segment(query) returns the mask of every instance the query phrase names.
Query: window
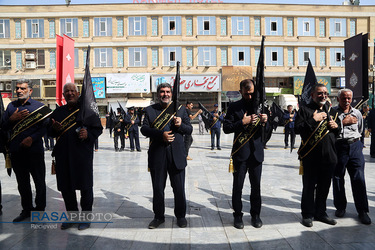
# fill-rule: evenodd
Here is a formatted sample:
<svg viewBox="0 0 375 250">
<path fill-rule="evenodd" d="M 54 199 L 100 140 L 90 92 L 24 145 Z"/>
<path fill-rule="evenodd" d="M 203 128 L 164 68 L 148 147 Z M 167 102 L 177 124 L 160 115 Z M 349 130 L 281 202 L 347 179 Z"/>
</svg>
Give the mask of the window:
<svg viewBox="0 0 375 250">
<path fill-rule="evenodd" d="M 216 66 L 216 47 L 198 47 L 198 66 Z"/>
<path fill-rule="evenodd" d="M 66 35 L 70 37 L 78 37 L 78 18 L 63 18 L 65 19 L 60 19 L 60 27 L 61 35 L 65 34 Z"/>
<path fill-rule="evenodd" d="M 147 21 L 146 17 L 129 17 L 128 27 L 129 31 L 128 32 L 129 36 L 145 36 L 147 31 L 146 22 Z"/>
<path fill-rule="evenodd" d="M 74 68 L 79 68 L 79 52 L 78 48 L 75 48 L 74 51 Z"/>
<path fill-rule="evenodd" d="M 42 50 L 37 50 L 37 68 L 41 68 L 44 69 L 45 67 L 45 52 L 42 48 Z"/>
<path fill-rule="evenodd" d="M 10 36 L 10 27 L 9 20 L 7 19 L 0 19 L 0 38 L 9 38 Z"/>
<path fill-rule="evenodd" d="M 124 67 L 124 49 L 122 48 L 117 48 L 117 67 L 121 68 Z"/>
<path fill-rule="evenodd" d="M 233 66 L 250 66 L 250 47 L 232 47 L 232 62 Z"/>
<path fill-rule="evenodd" d="M 152 65 L 153 67 L 157 67 L 158 65 L 158 47 L 152 47 Z"/>
<path fill-rule="evenodd" d="M 29 38 L 43 38 L 44 36 L 44 20 L 42 19 L 27 19 L 26 22 L 26 26 L 27 32 L 26 37 Z"/>
<path fill-rule="evenodd" d="M 0 50 L 0 68 L 5 69 L 3 68 L 7 69 L 10 69 L 11 67 L 11 55 L 10 50 Z"/>
<path fill-rule="evenodd" d="M 265 17 L 265 25 L 266 31 L 265 29 L 266 34 L 264 35 L 278 36 L 282 36 L 283 34 L 283 18 L 281 17 Z"/>
<path fill-rule="evenodd" d="M 112 36 L 112 18 L 110 17 L 103 17 L 99 18 L 94 18 L 94 36 Z"/>
<path fill-rule="evenodd" d="M 164 47 L 163 50 L 163 66 L 175 66 L 177 61 L 182 61 L 181 58 L 182 58 L 181 47 Z"/>
<path fill-rule="evenodd" d="M 95 57 L 94 66 L 97 67 L 112 67 L 113 62 L 112 61 L 112 48 L 95 48 L 94 51 L 94 59 Z"/>
<path fill-rule="evenodd" d="M 152 29 L 151 35 L 154 36 L 158 36 L 158 17 L 153 17 L 151 18 L 152 20 L 152 25 L 151 29 Z"/>
<path fill-rule="evenodd" d="M 303 60 L 304 62 L 308 62 L 310 57 L 310 53 L 308 52 L 304 52 L 303 55 Z"/>
<path fill-rule="evenodd" d="M 117 36 L 119 37 L 123 37 L 124 35 L 124 31 L 123 26 L 124 28 L 124 22 L 122 17 L 117 17 Z"/>
<path fill-rule="evenodd" d="M 277 31 L 277 22 L 271 22 L 271 31 Z"/>
<path fill-rule="evenodd" d="M 272 60 L 273 62 L 277 62 L 278 58 L 277 57 L 277 52 L 272 52 Z"/>
<path fill-rule="evenodd" d="M 310 23 L 308 22 L 304 22 L 304 32 L 310 32 Z"/>
<path fill-rule="evenodd" d="M 249 17 L 232 17 L 232 35 L 248 35 L 250 34 L 249 23 Z"/>
<path fill-rule="evenodd" d="M 341 31 L 341 23 L 337 22 L 335 24 L 335 33 L 340 33 Z"/>
<path fill-rule="evenodd" d="M 181 35 L 181 17 L 179 16 L 167 16 L 163 17 L 163 35 Z"/>
<path fill-rule="evenodd" d="M 341 62 L 342 58 L 342 56 L 341 52 L 337 52 L 336 55 L 336 62 Z"/>
<path fill-rule="evenodd" d="M 129 67 L 147 67 L 147 48 L 145 47 L 130 47 L 129 50 Z"/>
<path fill-rule="evenodd" d="M 89 19 L 87 18 L 82 18 L 83 24 L 83 37 L 89 37 Z"/>
<path fill-rule="evenodd" d="M 215 16 L 199 16 L 197 17 L 198 25 L 198 35 L 216 35 L 216 27 Z"/>
<path fill-rule="evenodd" d="M 186 48 L 187 66 L 189 67 L 193 66 L 193 49 L 192 47 L 188 47 Z"/>
</svg>

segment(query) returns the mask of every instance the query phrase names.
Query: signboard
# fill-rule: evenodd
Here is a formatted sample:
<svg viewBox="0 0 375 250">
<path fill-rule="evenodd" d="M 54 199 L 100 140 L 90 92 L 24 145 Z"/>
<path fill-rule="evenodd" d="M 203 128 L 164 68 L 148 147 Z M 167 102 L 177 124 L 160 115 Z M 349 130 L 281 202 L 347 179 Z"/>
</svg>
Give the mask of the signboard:
<svg viewBox="0 0 375 250">
<path fill-rule="evenodd" d="M 180 91 L 183 92 L 221 92 L 221 79 L 220 75 L 180 75 Z M 152 75 L 152 92 L 156 92 L 157 86 L 161 83 L 169 83 L 173 86 L 175 75 Z"/>
<path fill-rule="evenodd" d="M 223 66 L 222 69 L 222 77 L 223 91 L 239 91 L 240 87 L 240 82 L 245 79 L 251 79 L 253 78 L 252 73 L 252 67 L 250 66 Z"/>
<path fill-rule="evenodd" d="M 150 73 L 119 73 L 117 74 L 106 74 L 107 85 L 106 86 L 106 92 L 109 93 L 150 93 Z"/>
<path fill-rule="evenodd" d="M 293 86 L 294 84 L 294 95 L 301 95 L 302 90 L 304 82 L 304 76 L 295 76 Z M 323 76 L 316 76 L 318 85 L 319 84 L 323 84 L 326 86 L 329 93 L 330 95 L 331 91 L 331 77 Z"/>
<path fill-rule="evenodd" d="M 10 92 L 1 92 L 2 99 L 3 98 L 12 98 L 12 93 Z"/>
<path fill-rule="evenodd" d="M 105 98 L 105 78 L 103 77 L 92 77 L 91 79 L 92 81 L 93 89 L 95 97 L 96 98 Z"/>
</svg>

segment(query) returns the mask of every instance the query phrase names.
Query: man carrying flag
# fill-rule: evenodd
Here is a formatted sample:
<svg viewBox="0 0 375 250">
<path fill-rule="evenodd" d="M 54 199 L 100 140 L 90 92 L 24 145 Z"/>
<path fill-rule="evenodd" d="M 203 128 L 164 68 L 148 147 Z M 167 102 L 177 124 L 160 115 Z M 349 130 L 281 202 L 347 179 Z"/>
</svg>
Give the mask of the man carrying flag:
<svg viewBox="0 0 375 250">
<path fill-rule="evenodd" d="M 78 212 L 78 208 L 76 194 L 76 190 L 81 190 L 81 206 L 83 214 L 92 211 L 93 199 L 93 149 L 95 141 L 102 132 L 102 126 L 100 121 L 93 91 L 89 69 L 89 59 L 90 49 L 87 54 L 85 73 L 81 96 L 79 98 L 79 93 L 76 84 L 72 83 L 65 84 L 63 90 L 63 94 L 67 104 L 56 109 L 51 116 L 52 123 L 49 129 L 49 134 L 56 138 L 56 144 L 52 153 L 56 160 L 55 166 L 58 190 L 61 191 L 67 212 Z M 90 224 L 85 219 L 84 223 L 79 223 L 78 229 L 83 230 L 89 228 Z M 64 230 L 73 226 L 73 223 L 66 222 L 61 224 L 61 229 Z"/>
<path fill-rule="evenodd" d="M 169 83 L 163 83 L 157 86 L 157 93 L 159 102 L 150 106 L 145 109 L 145 116 L 141 130 L 142 134 L 150 138 L 150 144 L 148 152 L 148 165 L 151 175 L 153 191 L 153 204 L 154 218 L 149 225 L 149 229 L 154 229 L 160 226 L 165 220 L 165 216 L 164 191 L 168 174 L 173 189 L 175 202 L 174 212 L 177 219 L 177 225 L 180 227 L 187 227 L 187 222 L 185 218 L 186 212 L 185 181 L 185 168 L 187 165 L 186 155 L 184 146 L 183 135 L 192 133 L 192 127 L 188 116 L 184 106 L 177 107 L 177 113 L 175 109 L 176 98 L 172 103 L 172 89 Z M 174 85 L 174 92 L 179 93 L 175 88 L 178 88 L 179 82 Z"/>
<path fill-rule="evenodd" d="M 17 99 L 9 104 L 2 118 L 2 130 L 8 131 L 10 135 L 9 142 L 9 150 L 12 167 L 17 179 L 19 193 L 21 197 L 22 211 L 20 215 L 13 220 L 13 222 L 20 222 L 30 217 L 32 211 L 44 211 L 46 204 L 45 164 L 44 157 L 44 151 L 42 138 L 46 131 L 46 125 L 49 123 L 47 118 L 52 112 L 47 106 L 40 102 L 34 100 L 30 97 L 33 91 L 31 79 L 19 79 L 16 84 Z M 31 185 L 30 184 L 30 174 L 34 180 L 36 191 L 35 203 L 36 207 L 33 206 Z"/>
</svg>

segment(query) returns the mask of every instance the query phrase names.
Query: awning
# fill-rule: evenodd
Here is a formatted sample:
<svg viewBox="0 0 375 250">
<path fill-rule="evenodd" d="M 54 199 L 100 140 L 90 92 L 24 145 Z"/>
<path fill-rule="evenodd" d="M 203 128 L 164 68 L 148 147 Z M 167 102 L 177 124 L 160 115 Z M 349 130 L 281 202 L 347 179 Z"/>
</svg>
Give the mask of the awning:
<svg viewBox="0 0 375 250">
<path fill-rule="evenodd" d="M 150 105 L 151 105 L 152 98 L 129 98 L 126 104 L 126 108 L 133 107 L 137 107 L 135 108 L 142 107 L 146 107 Z"/>
</svg>

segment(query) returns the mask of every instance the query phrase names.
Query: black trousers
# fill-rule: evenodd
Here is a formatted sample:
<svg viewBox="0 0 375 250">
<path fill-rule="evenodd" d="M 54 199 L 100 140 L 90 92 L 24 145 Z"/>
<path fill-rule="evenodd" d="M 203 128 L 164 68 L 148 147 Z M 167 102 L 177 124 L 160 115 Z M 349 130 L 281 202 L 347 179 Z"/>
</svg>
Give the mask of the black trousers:
<svg viewBox="0 0 375 250">
<path fill-rule="evenodd" d="M 184 140 L 185 150 L 186 156 L 188 156 L 189 150 L 192 144 L 193 140 L 193 139 L 192 135 L 187 135 L 186 133 L 184 136 Z"/>
<path fill-rule="evenodd" d="M 259 215 L 261 211 L 261 183 L 262 163 L 257 162 L 252 156 L 248 161 L 244 162 L 234 161 L 235 172 L 233 174 L 233 179 L 232 202 L 234 212 L 233 214 L 235 217 L 243 215 L 242 210 L 242 191 L 246 174 L 249 173 L 249 178 L 251 187 L 250 202 L 250 212 L 251 216 Z"/>
<path fill-rule="evenodd" d="M 33 210 L 40 211 L 44 211 L 46 204 L 46 196 L 45 171 L 44 153 L 43 149 L 39 152 L 32 152 L 26 149 L 19 153 L 12 153 L 11 156 L 12 167 L 16 176 L 17 181 L 18 185 L 18 189 L 21 197 L 21 204 L 24 212 L 29 212 Z M 30 183 L 30 174 L 34 180 L 36 192 L 35 201 L 35 207 L 34 209 L 32 198 L 32 191 Z"/>
<path fill-rule="evenodd" d="M 174 195 L 174 213 L 177 218 L 184 218 L 186 214 L 186 208 L 185 185 L 185 169 L 181 170 L 177 170 L 172 160 L 171 146 L 168 146 L 166 152 L 166 163 L 150 170 L 152 180 L 153 192 L 153 209 L 156 219 L 164 219 L 165 207 L 165 197 L 164 193 L 167 177 L 168 173 Z"/>
<path fill-rule="evenodd" d="M 220 141 L 221 129 L 220 127 L 218 128 L 211 128 L 211 148 L 214 148 L 215 146 L 215 134 L 216 136 L 216 147 L 219 148 L 220 148 Z"/>
<path fill-rule="evenodd" d="M 67 211 L 78 211 L 78 206 L 76 194 L 76 190 L 72 189 L 63 189 L 65 190 L 61 190 L 65 205 Z M 84 211 L 92 211 L 93 201 L 94 200 L 93 193 L 93 188 L 89 188 L 84 190 L 80 190 L 81 195 L 80 204 L 83 212 Z"/>
<path fill-rule="evenodd" d="M 303 169 L 304 173 L 302 177 L 303 186 L 301 202 L 301 206 L 302 214 L 303 218 L 313 218 L 314 216 L 319 217 L 326 215 L 326 202 L 330 187 L 334 168 L 334 164 L 317 164 L 306 159 L 303 163 Z"/>
<path fill-rule="evenodd" d="M 136 151 L 137 149 L 139 152 L 140 148 L 139 137 L 139 133 L 138 129 L 130 131 L 129 131 L 130 147 L 133 151 L 134 149 L 134 140 L 135 142 Z"/>
<path fill-rule="evenodd" d="M 358 213 L 363 212 L 367 212 L 369 211 L 365 180 L 364 172 L 364 168 L 365 164 L 364 157 L 362 152 L 363 146 L 362 142 L 358 141 L 351 144 L 337 142 L 336 147 L 337 148 L 338 162 L 335 169 L 333 180 L 333 186 L 334 204 L 336 208 L 341 210 L 346 209 L 347 203 L 346 195 L 345 190 L 345 178 L 344 178 L 346 170 L 348 171 L 350 177 L 353 195 L 354 202 Z"/>
<path fill-rule="evenodd" d="M 125 136 L 123 132 L 114 132 L 114 143 L 115 149 L 116 149 L 120 148 L 118 146 L 118 139 L 120 139 L 121 147 L 123 150 L 125 147 Z"/>
<path fill-rule="evenodd" d="M 291 148 L 294 148 L 296 134 L 295 133 L 294 128 L 285 128 L 285 132 L 284 141 L 286 148 L 289 144 L 288 145 L 289 134 L 290 136 L 290 142 Z"/>
</svg>

